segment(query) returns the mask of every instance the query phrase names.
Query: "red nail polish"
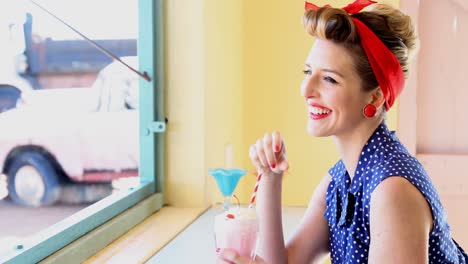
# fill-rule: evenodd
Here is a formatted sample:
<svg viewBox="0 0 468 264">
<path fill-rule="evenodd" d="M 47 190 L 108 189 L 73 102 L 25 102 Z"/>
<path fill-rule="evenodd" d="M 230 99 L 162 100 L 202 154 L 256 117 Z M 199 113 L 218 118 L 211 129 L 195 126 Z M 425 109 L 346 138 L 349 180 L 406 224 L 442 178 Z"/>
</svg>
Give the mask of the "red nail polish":
<svg viewBox="0 0 468 264">
<path fill-rule="evenodd" d="M 275 151 L 278 152 L 280 151 L 280 147 L 279 146 L 275 146 Z"/>
<path fill-rule="evenodd" d="M 276 164 L 273 164 L 271 166 L 274 170 L 276 166 Z"/>
</svg>

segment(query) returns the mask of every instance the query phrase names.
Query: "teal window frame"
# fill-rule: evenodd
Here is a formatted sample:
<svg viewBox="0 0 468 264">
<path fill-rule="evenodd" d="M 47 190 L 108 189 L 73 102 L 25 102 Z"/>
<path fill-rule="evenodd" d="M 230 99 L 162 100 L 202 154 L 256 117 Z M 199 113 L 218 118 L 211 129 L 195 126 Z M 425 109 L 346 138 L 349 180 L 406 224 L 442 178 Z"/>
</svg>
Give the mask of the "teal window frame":
<svg viewBox="0 0 468 264">
<path fill-rule="evenodd" d="M 140 77 L 139 86 L 139 125 L 140 161 L 139 168 L 140 184 L 136 188 L 131 188 L 124 193 L 109 196 L 95 203 L 67 218 L 24 240 L 24 242 L 11 245 L 11 249 L 5 255 L 0 257 L 0 263 L 35 263 L 43 260 L 88 233 L 94 230 L 148 197 L 156 194 L 155 198 L 157 201 L 149 213 L 153 213 L 161 208 L 164 203 L 164 140 L 165 122 L 163 84 L 164 79 L 163 0 L 138 0 L 139 24 L 138 44 L 139 72 L 146 72 L 151 79 L 149 82 Z M 119 231 L 122 234 L 132 227 Z"/>
</svg>

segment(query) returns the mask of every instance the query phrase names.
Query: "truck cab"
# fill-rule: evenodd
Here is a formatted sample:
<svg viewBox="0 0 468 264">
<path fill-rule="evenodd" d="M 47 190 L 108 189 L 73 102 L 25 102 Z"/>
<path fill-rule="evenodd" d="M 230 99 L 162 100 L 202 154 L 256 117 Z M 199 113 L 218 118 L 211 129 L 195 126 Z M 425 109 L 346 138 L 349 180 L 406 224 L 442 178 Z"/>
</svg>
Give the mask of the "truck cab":
<svg viewBox="0 0 468 264">
<path fill-rule="evenodd" d="M 26 13 L 21 9 L 21 5 L 10 5 L 8 6 L 2 6 L 0 9 L 0 46 L 2 47 L 0 50 L 0 57 L 2 60 L 0 64 L 0 114 L 15 107 L 22 93 L 33 89 L 28 81 L 20 75 L 26 71 L 25 47 L 25 38 L 23 25 L 26 21 Z"/>
</svg>

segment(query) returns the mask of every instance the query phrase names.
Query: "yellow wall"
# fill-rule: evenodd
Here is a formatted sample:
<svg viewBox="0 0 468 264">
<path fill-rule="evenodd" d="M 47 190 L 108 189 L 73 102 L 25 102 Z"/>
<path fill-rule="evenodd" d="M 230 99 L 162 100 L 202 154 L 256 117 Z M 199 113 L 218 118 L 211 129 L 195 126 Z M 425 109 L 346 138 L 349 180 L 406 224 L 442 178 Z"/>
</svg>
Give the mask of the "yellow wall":
<svg viewBox="0 0 468 264">
<path fill-rule="evenodd" d="M 166 1 L 166 42 L 166 89 L 167 113 L 169 120 L 167 135 L 166 203 L 176 206 L 207 206 L 222 199 L 213 179 L 206 173 L 209 168 L 222 167 L 231 164 L 242 168 L 241 152 L 243 124 L 242 113 L 243 106 L 242 49 L 242 1 L 195 0 L 191 1 L 179 0 L 177 1 Z M 233 150 L 232 159 L 225 164 L 225 151 L 230 145 Z"/>
<path fill-rule="evenodd" d="M 206 71 L 204 75 L 206 81 L 205 86 L 205 153 L 205 170 L 204 177 L 206 184 L 206 202 L 210 204 L 222 201 L 220 193 L 212 176 L 208 175 L 207 170 L 211 168 L 224 167 L 243 167 L 241 147 L 243 142 L 242 133 L 245 123 L 243 119 L 243 106 L 244 98 L 242 70 L 243 66 L 242 56 L 243 52 L 242 47 L 243 36 L 242 19 L 242 1 L 233 1 L 205 0 L 204 14 L 205 44 L 205 67 Z"/>
<path fill-rule="evenodd" d="M 205 119 L 204 106 L 205 102 L 204 77 L 204 45 L 205 41 L 203 37 L 203 5 L 198 5 L 197 1 L 165 1 L 166 15 L 165 43 L 166 47 L 166 77 L 165 84 L 167 115 L 169 121 L 167 129 L 166 146 L 167 157 L 166 176 L 166 200 L 169 204 L 189 206 L 202 206 L 205 189 L 203 180 L 204 168 L 204 151 L 205 129 L 203 123 Z"/>
<path fill-rule="evenodd" d="M 301 22 L 304 0 L 289 1 L 271 0 L 241 1 L 191 0 L 166 1 L 166 19 L 167 101 L 169 122 L 167 137 L 167 202 L 176 206 L 203 206 L 222 201 L 213 179 L 207 172 L 208 168 L 232 166 L 254 170 L 248 156 L 248 147 L 267 132 L 278 130 L 285 136 L 291 168 L 284 180 L 283 201 L 285 205 L 305 206 L 314 188 L 327 170 L 338 158 L 334 145 L 330 139 L 309 137 L 306 131 L 306 110 L 299 89 L 303 76 L 303 63 L 313 40 L 303 29 Z M 236 192 L 243 202 L 248 202 L 251 190 L 255 183 L 255 175 L 250 173 L 239 182 Z M 396 106 L 388 115 L 388 123 L 391 129 L 396 129 Z M 232 146 L 232 162 L 226 162 L 225 153 L 228 145 Z M 332 1 L 335 6 L 343 6 L 350 1 Z M 397 6 L 397 0 L 383 1 Z M 320 5 L 328 2 L 316 1 Z"/>
</svg>

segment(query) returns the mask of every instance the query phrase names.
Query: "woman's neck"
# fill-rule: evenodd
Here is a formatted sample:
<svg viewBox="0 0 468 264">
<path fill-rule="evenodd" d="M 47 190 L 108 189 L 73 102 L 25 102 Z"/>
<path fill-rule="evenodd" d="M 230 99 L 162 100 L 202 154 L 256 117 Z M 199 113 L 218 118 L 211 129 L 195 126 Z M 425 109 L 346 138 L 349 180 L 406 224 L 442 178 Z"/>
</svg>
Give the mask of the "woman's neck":
<svg viewBox="0 0 468 264">
<path fill-rule="evenodd" d="M 341 158 L 351 179 L 353 179 L 359 158 L 361 154 L 362 149 L 373 133 L 383 120 L 383 118 L 377 118 L 371 121 L 367 120 L 356 127 L 351 131 L 345 134 L 337 135 L 334 136 L 334 140 Z"/>
</svg>

